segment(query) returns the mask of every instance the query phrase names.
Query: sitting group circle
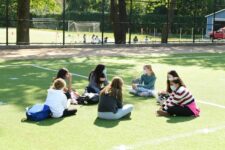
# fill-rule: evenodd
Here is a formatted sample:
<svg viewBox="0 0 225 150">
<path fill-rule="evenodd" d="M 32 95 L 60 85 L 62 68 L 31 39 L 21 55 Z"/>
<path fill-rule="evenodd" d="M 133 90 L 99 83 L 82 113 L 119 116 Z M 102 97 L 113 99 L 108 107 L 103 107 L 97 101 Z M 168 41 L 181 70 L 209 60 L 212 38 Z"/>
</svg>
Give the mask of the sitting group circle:
<svg viewBox="0 0 225 150">
<path fill-rule="evenodd" d="M 176 71 L 172 70 L 167 73 L 167 86 L 166 91 L 156 92 L 155 88 L 156 76 L 153 70 L 151 65 L 143 65 L 143 74 L 137 79 L 133 80 L 129 93 L 136 96 L 147 97 L 155 97 L 160 107 L 155 113 L 159 116 L 190 116 L 199 117 L 200 110 L 196 104 L 195 99 L 182 80 Z M 93 93 L 98 95 L 98 118 L 102 119 L 111 120 L 115 120 L 123 118 L 130 118 L 131 113 L 134 108 L 133 104 L 125 104 L 124 106 L 123 91 L 124 83 L 122 77 L 113 77 L 111 82 L 108 81 L 107 76 L 106 65 L 100 64 L 89 74 L 88 81 L 89 83 L 85 90 L 86 93 Z M 56 76 L 53 80 L 52 86 L 48 90 L 45 105 L 48 105 L 51 111 L 51 117 L 56 118 L 64 117 L 68 116 L 75 115 L 78 110 L 71 105 L 77 105 L 78 101 L 81 96 L 76 90 L 72 88 L 72 75 L 67 68 L 63 68 L 58 71 Z"/>
</svg>

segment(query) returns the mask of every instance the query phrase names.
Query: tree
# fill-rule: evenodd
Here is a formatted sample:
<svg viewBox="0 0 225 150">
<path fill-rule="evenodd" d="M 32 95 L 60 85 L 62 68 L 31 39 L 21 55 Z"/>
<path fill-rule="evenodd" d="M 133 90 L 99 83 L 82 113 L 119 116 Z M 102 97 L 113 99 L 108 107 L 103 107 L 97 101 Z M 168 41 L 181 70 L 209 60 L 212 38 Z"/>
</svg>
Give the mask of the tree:
<svg viewBox="0 0 225 150">
<path fill-rule="evenodd" d="M 126 43 L 126 39 L 127 25 L 128 25 L 127 20 L 126 2 L 125 0 L 111 0 L 110 3 L 110 15 L 111 21 L 113 28 L 115 43 L 116 44 L 124 44 Z"/>
<path fill-rule="evenodd" d="M 58 12 L 59 7 L 57 7 L 56 2 L 55 0 L 41 0 L 43 1 L 37 0 L 31 0 L 33 1 L 27 0 L 17 0 L 17 42 L 16 40 L 17 45 L 28 45 L 30 42 L 29 29 L 30 25 L 30 3 L 32 7 L 31 8 L 33 10 L 43 10 L 43 9 L 48 12 L 54 12 L 57 10 Z M 55 11 L 52 11 L 53 10 Z"/>
<path fill-rule="evenodd" d="M 168 36 L 170 32 L 171 34 L 171 30 L 173 22 L 174 15 L 174 11 L 176 4 L 176 0 L 168 0 L 167 8 L 168 10 L 167 19 L 167 23 L 163 25 L 162 33 L 161 42 L 162 43 L 168 43 Z"/>
<path fill-rule="evenodd" d="M 67 0 L 67 11 L 82 12 L 80 13 L 89 12 L 101 12 L 101 8 L 102 0 Z M 106 5 L 108 5 L 108 3 L 104 4 L 107 6 L 104 8 L 110 8 Z"/>
<path fill-rule="evenodd" d="M 18 4 L 17 19 L 18 17 L 17 26 L 17 42 L 16 40 L 17 45 L 28 45 L 30 40 L 29 39 L 29 30 L 30 22 L 29 24 L 30 14 L 30 0 L 18 0 L 18 2 L 17 0 Z"/>
</svg>

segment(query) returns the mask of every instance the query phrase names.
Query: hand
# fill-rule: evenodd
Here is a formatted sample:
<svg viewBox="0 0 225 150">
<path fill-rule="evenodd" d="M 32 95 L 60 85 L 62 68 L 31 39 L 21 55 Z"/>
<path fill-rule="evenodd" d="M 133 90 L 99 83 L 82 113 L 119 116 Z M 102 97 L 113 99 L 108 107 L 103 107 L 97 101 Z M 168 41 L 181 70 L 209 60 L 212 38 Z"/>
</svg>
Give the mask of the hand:
<svg viewBox="0 0 225 150">
<path fill-rule="evenodd" d="M 161 91 L 157 93 L 159 94 L 157 95 L 163 94 L 167 94 L 167 92 L 165 91 Z"/>
<path fill-rule="evenodd" d="M 132 88 L 135 89 L 137 88 L 137 84 L 132 84 Z"/>
<path fill-rule="evenodd" d="M 107 78 L 100 78 L 100 81 L 104 82 L 106 79 Z"/>
<path fill-rule="evenodd" d="M 80 97 L 80 94 L 78 92 L 74 91 L 74 94 L 78 97 Z"/>
</svg>

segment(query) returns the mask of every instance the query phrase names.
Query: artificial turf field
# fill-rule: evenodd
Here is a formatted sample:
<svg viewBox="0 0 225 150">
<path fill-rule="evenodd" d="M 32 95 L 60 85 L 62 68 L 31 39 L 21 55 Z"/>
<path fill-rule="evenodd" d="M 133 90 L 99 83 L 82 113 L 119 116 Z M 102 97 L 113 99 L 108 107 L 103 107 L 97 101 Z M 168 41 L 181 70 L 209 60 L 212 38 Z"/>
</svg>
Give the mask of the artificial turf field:
<svg viewBox="0 0 225 150">
<path fill-rule="evenodd" d="M 130 149 L 147 150 L 161 149 L 166 150 L 182 149 L 183 150 L 196 149 L 217 150 L 223 150 L 225 146 L 225 78 L 225 53 L 206 53 L 202 54 L 181 54 L 148 56 L 108 57 L 91 57 L 54 59 L 42 60 L 22 60 L 0 61 L 0 150 L 38 150 L 42 149 L 51 150 L 122 150 Z M 135 108 L 131 115 L 131 119 L 124 119 L 116 121 L 105 121 L 96 118 L 97 112 L 97 106 L 77 106 L 78 112 L 76 116 L 60 119 L 49 119 L 38 123 L 32 122 L 21 122 L 21 119 L 25 117 L 25 108 L 36 103 L 40 103 L 44 102 L 47 91 L 53 78 L 56 74 L 55 70 L 64 67 L 68 68 L 74 74 L 73 79 L 73 85 L 81 94 L 87 83 L 86 77 L 93 68 L 100 63 L 106 64 L 109 81 L 114 76 L 120 76 L 125 80 L 124 93 L 124 102 L 133 104 Z M 157 77 L 156 90 L 165 90 L 166 86 L 166 73 L 171 69 L 177 70 L 186 85 L 197 99 L 197 103 L 201 110 L 200 117 L 196 118 L 190 117 L 157 117 L 155 111 L 159 108 L 154 98 L 140 98 L 129 95 L 127 89 L 132 79 L 137 78 L 142 72 L 142 66 L 145 64 L 151 64 Z M 75 75 L 77 74 L 83 75 L 82 77 Z"/>
</svg>

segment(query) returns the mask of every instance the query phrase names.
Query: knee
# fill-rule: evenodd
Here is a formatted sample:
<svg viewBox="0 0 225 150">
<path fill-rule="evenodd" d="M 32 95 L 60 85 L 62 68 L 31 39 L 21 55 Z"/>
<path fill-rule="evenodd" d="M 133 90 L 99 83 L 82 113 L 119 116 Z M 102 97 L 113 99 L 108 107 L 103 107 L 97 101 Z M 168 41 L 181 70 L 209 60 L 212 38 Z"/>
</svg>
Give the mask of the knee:
<svg viewBox="0 0 225 150">
<path fill-rule="evenodd" d="M 132 111 L 134 108 L 135 107 L 131 104 L 127 104 L 123 106 L 125 109 Z"/>
</svg>

